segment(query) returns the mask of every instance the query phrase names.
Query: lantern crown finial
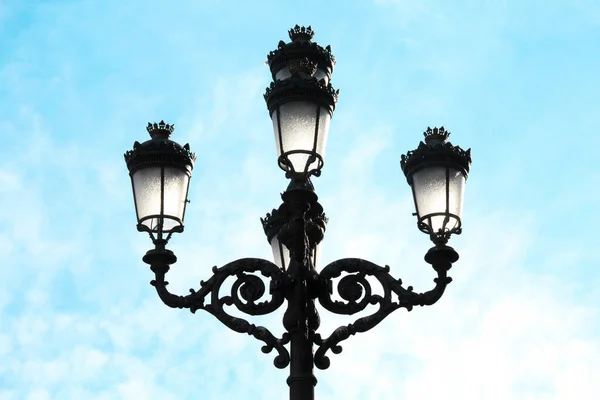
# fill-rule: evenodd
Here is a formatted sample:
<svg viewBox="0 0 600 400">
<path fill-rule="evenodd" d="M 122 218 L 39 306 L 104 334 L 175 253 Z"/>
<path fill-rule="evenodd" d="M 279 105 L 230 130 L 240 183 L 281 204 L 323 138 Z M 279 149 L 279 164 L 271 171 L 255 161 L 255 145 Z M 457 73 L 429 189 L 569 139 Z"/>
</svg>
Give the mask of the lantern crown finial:
<svg viewBox="0 0 600 400">
<path fill-rule="evenodd" d="M 152 139 L 169 139 L 170 135 L 174 132 L 174 124 L 168 124 L 161 120 L 160 123 L 148 123 L 148 126 L 146 128 Z"/>
<path fill-rule="evenodd" d="M 450 135 L 450 132 L 446 130 L 442 125 L 440 128 L 434 127 L 433 129 L 429 127 L 427 129 L 423 134 L 425 138 L 425 144 L 441 143 L 445 143 Z"/>
<path fill-rule="evenodd" d="M 293 28 L 288 31 L 289 36 L 292 41 L 309 41 L 315 36 L 315 31 L 313 31 L 311 26 L 306 27 L 297 25 Z"/>
<path fill-rule="evenodd" d="M 452 168 L 461 171 L 466 178 L 468 174 L 471 162 L 471 149 L 463 150 L 461 147 L 453 145 L 447 140 L 451 133 L 443 127 L 431 129 L 429 126 L 424 133 L 425 141 L 420 143 L 417 149 L 410 151 L 401 157 L 401 167 L 407 177 L 409 184 L 412 184 L 412 175 L 418 170 L 425 166 L 437 165 Z"/>
</svg>

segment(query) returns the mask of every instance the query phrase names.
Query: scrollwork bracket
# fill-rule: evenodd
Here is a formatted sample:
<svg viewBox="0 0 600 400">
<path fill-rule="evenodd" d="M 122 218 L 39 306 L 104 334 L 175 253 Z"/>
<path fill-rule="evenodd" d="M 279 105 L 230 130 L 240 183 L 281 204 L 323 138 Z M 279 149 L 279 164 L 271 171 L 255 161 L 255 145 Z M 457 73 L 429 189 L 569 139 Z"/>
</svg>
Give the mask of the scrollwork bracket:
<svg viewBox="0 0 600 400">
<path fill-rule="evenodd" d="M 199 290 L 190 289 L 190 294 L 186 296 L 180 296 L 170 293 L 167 288 L 168 283 L 164 278 L 171 265 L 177 260 L 171 251 L 158 247 L 157 249 L 149 251 L 144 258 L 155 274 L 155 279 L 150 283 L 155 287 L 160 298 L 168 306 L 174 308 L 187 308 L 193 313 L 200 309 L 204 310 L 215 316 L 222 323 L 234 331 L 248 334 L 263 342 L 262 353 L 270 353 L 274 348 L 278 353 L 274 360 L 274 365 L 281 369 L 287 367 L 290 362 L 290 355 L 285 345 L 290 341 L 288 333 L 284 333 L 281 338 L 276 338 L 266 327 L 253 325 L 246 320 L 229 314 L 225 310 L 224 306 L 234 306 L 238 311 L 253 316 L 269 314 L 279 308 L 283 303 L 285 299 L 283 292 L 280 288 L 284 278 L 283 273 L 276 265 L 266 260 L 251 258 L 246 258 L 231 262 L 220 268 L 215 266 L 212 270 L 213 274 L 207 281 L 201 281 Z M 271 280 L 269 290 L 271 297 L 268 301 L 257 302 L 266 292 L 265 282 L 254 273 L 258 272 Z M 221 295 L 221 287 L 228 278 L 235 278 L 229 295 Z"/>
<path fill-rule="evenodd" d="M 339 327 L 333 331 L 329 337 L 323 339 L 320 334 L 313 334 L 313 342 L 318 346 L 314 358 L 314 363 L 317 368 L 326 369 L 330 366 L 330 359 L 326 354 L 330 349 L 335 355 L 343 351 L 339 343 L 358 333 L 367 331 L 373 328 L 394 311 L 400 308 L 404 308 L 410 311 L 416 306 L 432 305 L 440 299 L 451 280 L 447 273 L 453 263 L 458 259 L 458 255 L 452 248 L 445 245 L 439 245 L 429 250 L 425 257 L 426 261 L 431 264 L 438 275 L 434 280 L 435 284 L 434 288 L 424 293 L 415 293 L 411 286 L 404 288 L 401 280 L 391 276 L 389 272 L 389 266 L 382 267 L 365 260 L 353 258 L 338 260 L 328 265 L 320 272 L 319 277 L 322 285 L 329 289 L 321 292 L 318 298 L 321 305 L 327 310 L 336 314 L 352 315 L 363 311 L 370 305 L 378 306 L 377 310 L 372 314 L 359 318 L 353 323 Z M 373 277 L 382 288 L 383 294 L 375 294 L 367 277 Z M 337 287 L 337 292 L 343 301 L 333 300 L 333 279 L 339 278 L 342 274 L 346 275 L 339 280 Z M 392 293 L 397 296 L 393 299 Z"/>
</svg>

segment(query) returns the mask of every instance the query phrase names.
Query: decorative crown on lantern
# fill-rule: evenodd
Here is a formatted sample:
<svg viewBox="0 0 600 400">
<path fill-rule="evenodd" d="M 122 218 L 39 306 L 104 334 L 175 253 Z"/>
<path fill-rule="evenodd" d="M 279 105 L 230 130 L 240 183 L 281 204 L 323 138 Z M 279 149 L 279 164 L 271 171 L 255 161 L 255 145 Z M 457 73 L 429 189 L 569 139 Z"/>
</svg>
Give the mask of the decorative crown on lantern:
<svg viewBox="0 0 600 400">
<path fill-rule="evenodd" d="M 288 31 L 289 36 L 292 41 L 304 40 L 309 41 L 314 37 L 316 31 L 313 31 L 311 26 L 306 27 L 297 25 Z"/>
<path fill-rule="evenodd" d="M 425 143 L 442 142 L 446 142 L 446 141 L 450 135 L 450 132 L 445 130 L 443 126 L 439 128 L 435 127 L 433 129 L 429 127 L 427 129 L 423 134 L 425 138 Z"/>
<path fill-rule="evenodd" d="M 148 123 L 148 126 L 146 128 L 148 132 L 152 138 L 166 138 L 168 139 L 174 130 L 174 124 L 168 124 L 161 120 L 160 123 Z"/>
</svg>

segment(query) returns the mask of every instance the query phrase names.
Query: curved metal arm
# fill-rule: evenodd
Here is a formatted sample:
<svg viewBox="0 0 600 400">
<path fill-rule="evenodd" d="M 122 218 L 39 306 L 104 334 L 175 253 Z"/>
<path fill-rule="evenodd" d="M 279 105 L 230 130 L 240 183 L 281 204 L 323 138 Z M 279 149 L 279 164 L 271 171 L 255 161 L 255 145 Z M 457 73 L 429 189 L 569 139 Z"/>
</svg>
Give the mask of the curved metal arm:
<svg viewBox="0 0 600 400">
<path fill-rule="evenodd" d="M 319 334 L 315 334 L 313 340 L 319 346 L 314 357 L 315 366 L 321 369 L 329 368 L 330 361 L 326 354 L 330 348 L 334 354 L 340 353 L 342 349 L 340 342 L 359 332 L 365 332 L 374 327 L 391 313 L 399 308 L 405 308 L 410 312 L 415 305 L 424 306 L 433 304 L 441 298 L 447 285 L 452 280 L 447 275 L 447 271 L 458 258 L 458 254 L 451 248 L 444 245 L 440 245 L 429 250 L 424 259 L 437 271 L 438 277 L 434 279 L 435 285 L 433 289 L 423 293 L 414 293 L 411 285 L 404 289 L 401 280 L 393 277 L 389 274 L 390 266 L 381 267 L 366 260 L 349 258 L 332 262 L 320 272 L 319 277 L 322 285 L 326 286 L 328 290 L 321 290 L 318 298 L 321 305 L 327 310 L 333 313 L 351 315 L 363 311 L 369 304 L 380 306 L 373 314 L 357 319 L 354 323 L 336 328 L 327 339 L 322 339 Z M 337 286 L 337 292 L 344 301 L 337 301 L 332 299 L 332 279 L 340 277 L 342 273 L 350 274 L 341 279 Z M 373 293 L 367 276 L 376 278 L 383 290 L 383 295 Z M 392 300 L 392 292 L 397 295 L 397 301 Z"/>
<path fill-rule="evenodd" d="M 279 308 L 285 300 L 283 292 L 279 289 L 284 273 L 273 263 L 262 259 L 248 258 L 233 261 L 220 268 L 212 267 L 213 275 L 208 281 L 201 281 L 199 290 L 190 289 L 190 295 L 180 296 L 170 293 L 167 288 L 168 283 L 164 277 L 176 259 L 172 252 L 158 246 L 155 250 L 148 251 L 143 261 L 151 265 L 151 269 L 155 274 L 155 278 L 151 283 L 155 288 L 162 301 L 168 306 L 174 308 L 188 308 L 193 314 L 200 308 L 213 315 L 226 326 L 239 333 L 246 333 L 266 343 L 262 348 L 263 353 L 268 353 L 275 349 L 278 353 L 274 360 L 274 365 L 278 368 L 284 368 L 290 363 L 290 355 L 284 345 L 289 342 L 289 335 L 285 332 L 281 339 L 275 337 L 267 328 L 251 324 L 244 319 L 230 315 L 224 310 L 224 306 L 234 306 L 240 311 L 249 315 L 264 315 L 272 312 Z M 271 279 L 270 291 L 271 300 L 256 303 L 265 293 L 265 284 L 262 279 L 252 273 L 259 272 L 264 276 Z M 230 295 L 220 296 L 220 290 L 223 283 L 230 277 L 237 277 L 232 286 Z M 204 302 L 209 297 L 209 304 Z"/>
</svg>

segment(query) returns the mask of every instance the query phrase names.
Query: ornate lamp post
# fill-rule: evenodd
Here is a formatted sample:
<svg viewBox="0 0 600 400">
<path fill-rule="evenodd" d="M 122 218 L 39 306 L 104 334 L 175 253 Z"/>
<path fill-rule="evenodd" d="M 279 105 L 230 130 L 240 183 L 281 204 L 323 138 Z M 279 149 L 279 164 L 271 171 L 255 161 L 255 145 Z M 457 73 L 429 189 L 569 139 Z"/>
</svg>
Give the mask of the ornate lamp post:
<svg viewBox="0 0 600 400">
<path fill-rule="evenodd" d="M 282 204 L 262 219 L 263 227 L 272 248 L 275 262 L 251 258 L 236 260 L 220 268 L 214 267 L 212 276 L 185 297 L 168 292 L 165 275 L 178 258 L 166 246 L 173 233 L 182 232 L 189 181 L 195 158 L 187 144 L 183 147 L 169 139 L 174 127 L 163 122 L 147 125 L 151 139 L 141 144 L 137 142 L 125 155 L 132 183 L 139 230 L 150 234 L 154 247 L 142 258 L 156 275 L 152 283 L 162 301 L 169 307 L 190 309 L 192 313 L 202 309 L 212 314 L 231 330 L 252 336 L 265 343 L 261 350 L 266 353 L 276 350 L 274 365 L 279 368 L 291 367 L 288 382 L 291 400 L 314 399 L 315 378 L 312 367 L 326 369 L 331 364 L 327 352 L 340 353 L 342 349 L 339 343 L 357 333 L 368 331 L 397 309 L 434 304 L 440 298 L 451 279 L 446 273 L 459 256 L 447 243 L 451 235 L 461 233 L 461 215 L 464 187 L 471 161 L 470 150 L 465 151 L 447 141 L 449 134 L 444 128 L 428 128 L 418 148 L 402 156 L 401 166 L 412 189 L 416 210 L 418 228 L 429 235 L 434 245 L 424 257 L 437 273 L 433 289 L 423 293 L 414 293 L 412 287 L 403 288 L 401 280 L 391 277 L 388 266 L 382 267 L 365 260 L 349 258 L 335 261 L 321 269 L 317 268 L 319 244 L 323 238 L 327 221 L 310 180 L 310 176 L 319 176 L 323 164 L 327 135 L 338 94 L 329 83 L 335 61 L 329 46 L 324 48 L 311 41 L 315 32 L 311 29 L 297 26 L 289 31 L 291 43 L 280 41 L 277 49 L 267 55 L 273 81 L 264 95 L 273 124 L 279 165 L 291 182 L 282 196 Z M 316 300 L 328 312 L 351 315 L 364 311 L 369 304 L 378 306 L 375 312 L 334 330 L 327 338 L 318 333 L 320 318 L 315 307 Z M 225 306 L 233 306 L 247 315 L 266 315 L 276 310 L 286 303 L 283 323 L 286 333 L 277 338 L 265 327 L 256 325 L 227 313 Z M 374 294 L 367 277 L 374 278 L 382 288 L 382 294 Z M 261 301 L 267 289 L 257 272 L 270 279 L 269 299 Z M 234 279 L 229 293 L 220 293 L 221 286 L 229 278 Z M 343 301 L 333 300 L 333 280 L 342 276 L 335 289 Z"/>
</svg>

